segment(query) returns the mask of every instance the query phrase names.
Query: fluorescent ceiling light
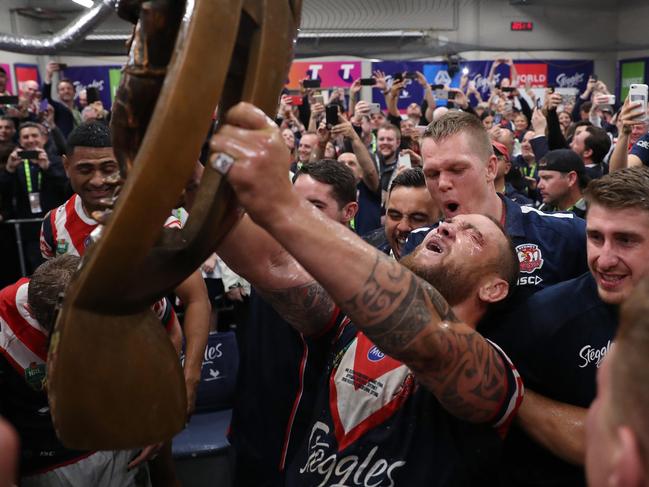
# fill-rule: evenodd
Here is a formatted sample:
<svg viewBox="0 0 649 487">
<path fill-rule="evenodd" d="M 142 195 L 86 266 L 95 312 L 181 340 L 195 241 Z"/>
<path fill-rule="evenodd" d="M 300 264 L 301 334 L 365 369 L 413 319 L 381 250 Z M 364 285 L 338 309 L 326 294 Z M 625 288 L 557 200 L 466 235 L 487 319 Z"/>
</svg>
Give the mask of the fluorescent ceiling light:
<svg viewBox="0 0 649 487">
<path fill-rule="evenodd" d="M 73 2 L 78 4 L 86 8 L 92 8 L 93 6 L 93 0 L 72 0 Z"/>
<path fill-rule="evenodd" d="M 335 38 L 380 37 L 424 37 L 425 33 L 422 31 L 414 31 L 394 30 L 384 31 L 378 30 L 374 31 L 370 30 L 356 31 L 300 31 L 298 35 L 299 38 Z"/>
</svg>

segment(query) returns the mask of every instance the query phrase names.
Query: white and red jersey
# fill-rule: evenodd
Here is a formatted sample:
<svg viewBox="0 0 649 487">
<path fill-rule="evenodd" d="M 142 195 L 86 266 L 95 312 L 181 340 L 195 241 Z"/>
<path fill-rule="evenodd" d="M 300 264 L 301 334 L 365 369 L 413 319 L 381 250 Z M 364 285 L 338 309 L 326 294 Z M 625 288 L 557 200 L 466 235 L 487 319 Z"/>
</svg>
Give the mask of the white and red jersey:
<svg viewBox="0 0 649 487">
<path fill-rule="evenodd" d="M 46 214 L 43 220 L 40 236 L 40 248 L 42 256 L 46 259 L 68 254 L 82 256 L 90 241 L 90 234 L 99 224 L 85 212 L 80 196 L 76 194 L 62 205 Z M 181 228 L 180 218 L 172 214 L 164 223 L 165 228 Z"/>
</svg>

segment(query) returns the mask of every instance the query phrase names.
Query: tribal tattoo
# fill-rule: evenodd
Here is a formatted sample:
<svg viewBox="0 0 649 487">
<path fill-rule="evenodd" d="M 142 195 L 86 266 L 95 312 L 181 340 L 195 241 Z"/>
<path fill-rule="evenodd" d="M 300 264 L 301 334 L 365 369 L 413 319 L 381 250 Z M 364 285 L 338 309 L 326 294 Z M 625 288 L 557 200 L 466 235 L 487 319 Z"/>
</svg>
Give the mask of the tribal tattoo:
<svg viewBox="0 0 649 487">
<path fill-rule="evenodd" d="M 259 291 L 263 298 L 287 321 L 298 331 L 306 336 L 319 334 L 330 323 L 336 306 L 332 299 L 322 286 L 313 280 L 312 282 L 296 287 L 278 290 Z"/>
<path fill-rule="evenodd" d="M 491 420 L 500 408 L 507 389 L 507 373 L 502 359 L 493 347 L 478 333 L 466 324 L 459 322 L 443 296 L 431 285 L 413 274 L 397 262 L 379 255 L 361 291 L 343 304 L 342 308 L 359 328 L 384 352 L 408 365 L 422 384 L 435 394 L 442 405 L 451 413 L 464 420 L 475 422 L 483 422 Z"/>
</svg>

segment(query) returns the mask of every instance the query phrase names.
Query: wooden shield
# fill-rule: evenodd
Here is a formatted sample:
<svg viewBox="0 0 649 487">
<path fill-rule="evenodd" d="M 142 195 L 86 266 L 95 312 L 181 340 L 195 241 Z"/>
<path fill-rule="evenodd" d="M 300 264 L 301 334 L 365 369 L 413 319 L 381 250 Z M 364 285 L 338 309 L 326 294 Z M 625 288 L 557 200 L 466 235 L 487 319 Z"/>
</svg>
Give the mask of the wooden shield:
<svg viewBox="0 0 649 487">
<path fill-rule="evenodd" d="M 178 358 L 150 306 L 193 272 L 207 258 L 235 220 L 232 191 L 217 172 L 207 166 L 189 220 L 182 230 L 162 229 L 191 173 L 216 104 L 224 110 L 241 100 L 249 101 L 273 115 L 292 57 L 293 44 L 299 22 L 300 1 L 276 0 L 187 0 L 165 81 L 133 161 L 128 161 L 129 174 L 102 238 L 88 249 L 79 271 L 68 286 L 52 337 L 48 360 L 48 391 L 55 429 L 64 445 L 78 449 L 127 449 L 170 439 L 184 427 L 186 402 L 183 377 Z"/>
</svg>

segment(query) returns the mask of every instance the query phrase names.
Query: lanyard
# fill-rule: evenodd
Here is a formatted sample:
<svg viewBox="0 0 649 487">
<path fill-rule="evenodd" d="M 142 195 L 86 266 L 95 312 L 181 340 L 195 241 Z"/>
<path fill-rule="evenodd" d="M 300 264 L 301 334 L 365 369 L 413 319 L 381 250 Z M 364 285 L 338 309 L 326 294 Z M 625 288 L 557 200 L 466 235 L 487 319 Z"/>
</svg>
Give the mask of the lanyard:
<svg viewBox="0 0 649 487">
<path fill-rule="evenodd" d="M 28 194 L 33 192 L 30 164 L 26 158 L 24 161 L 24 167 L 26 182 L 27 190 Z M 39 170 L 37 182 L 38 184 L 38 191 L 40 191 L 42 180 L 42 174 Z"/>
<path fill-rule="evenodd" d="M 537 165 L 535 161 L 531 166 L 525 166 L 523 169 L 525 176 L 532 177 L 533 177 Z"/>
</svg>

